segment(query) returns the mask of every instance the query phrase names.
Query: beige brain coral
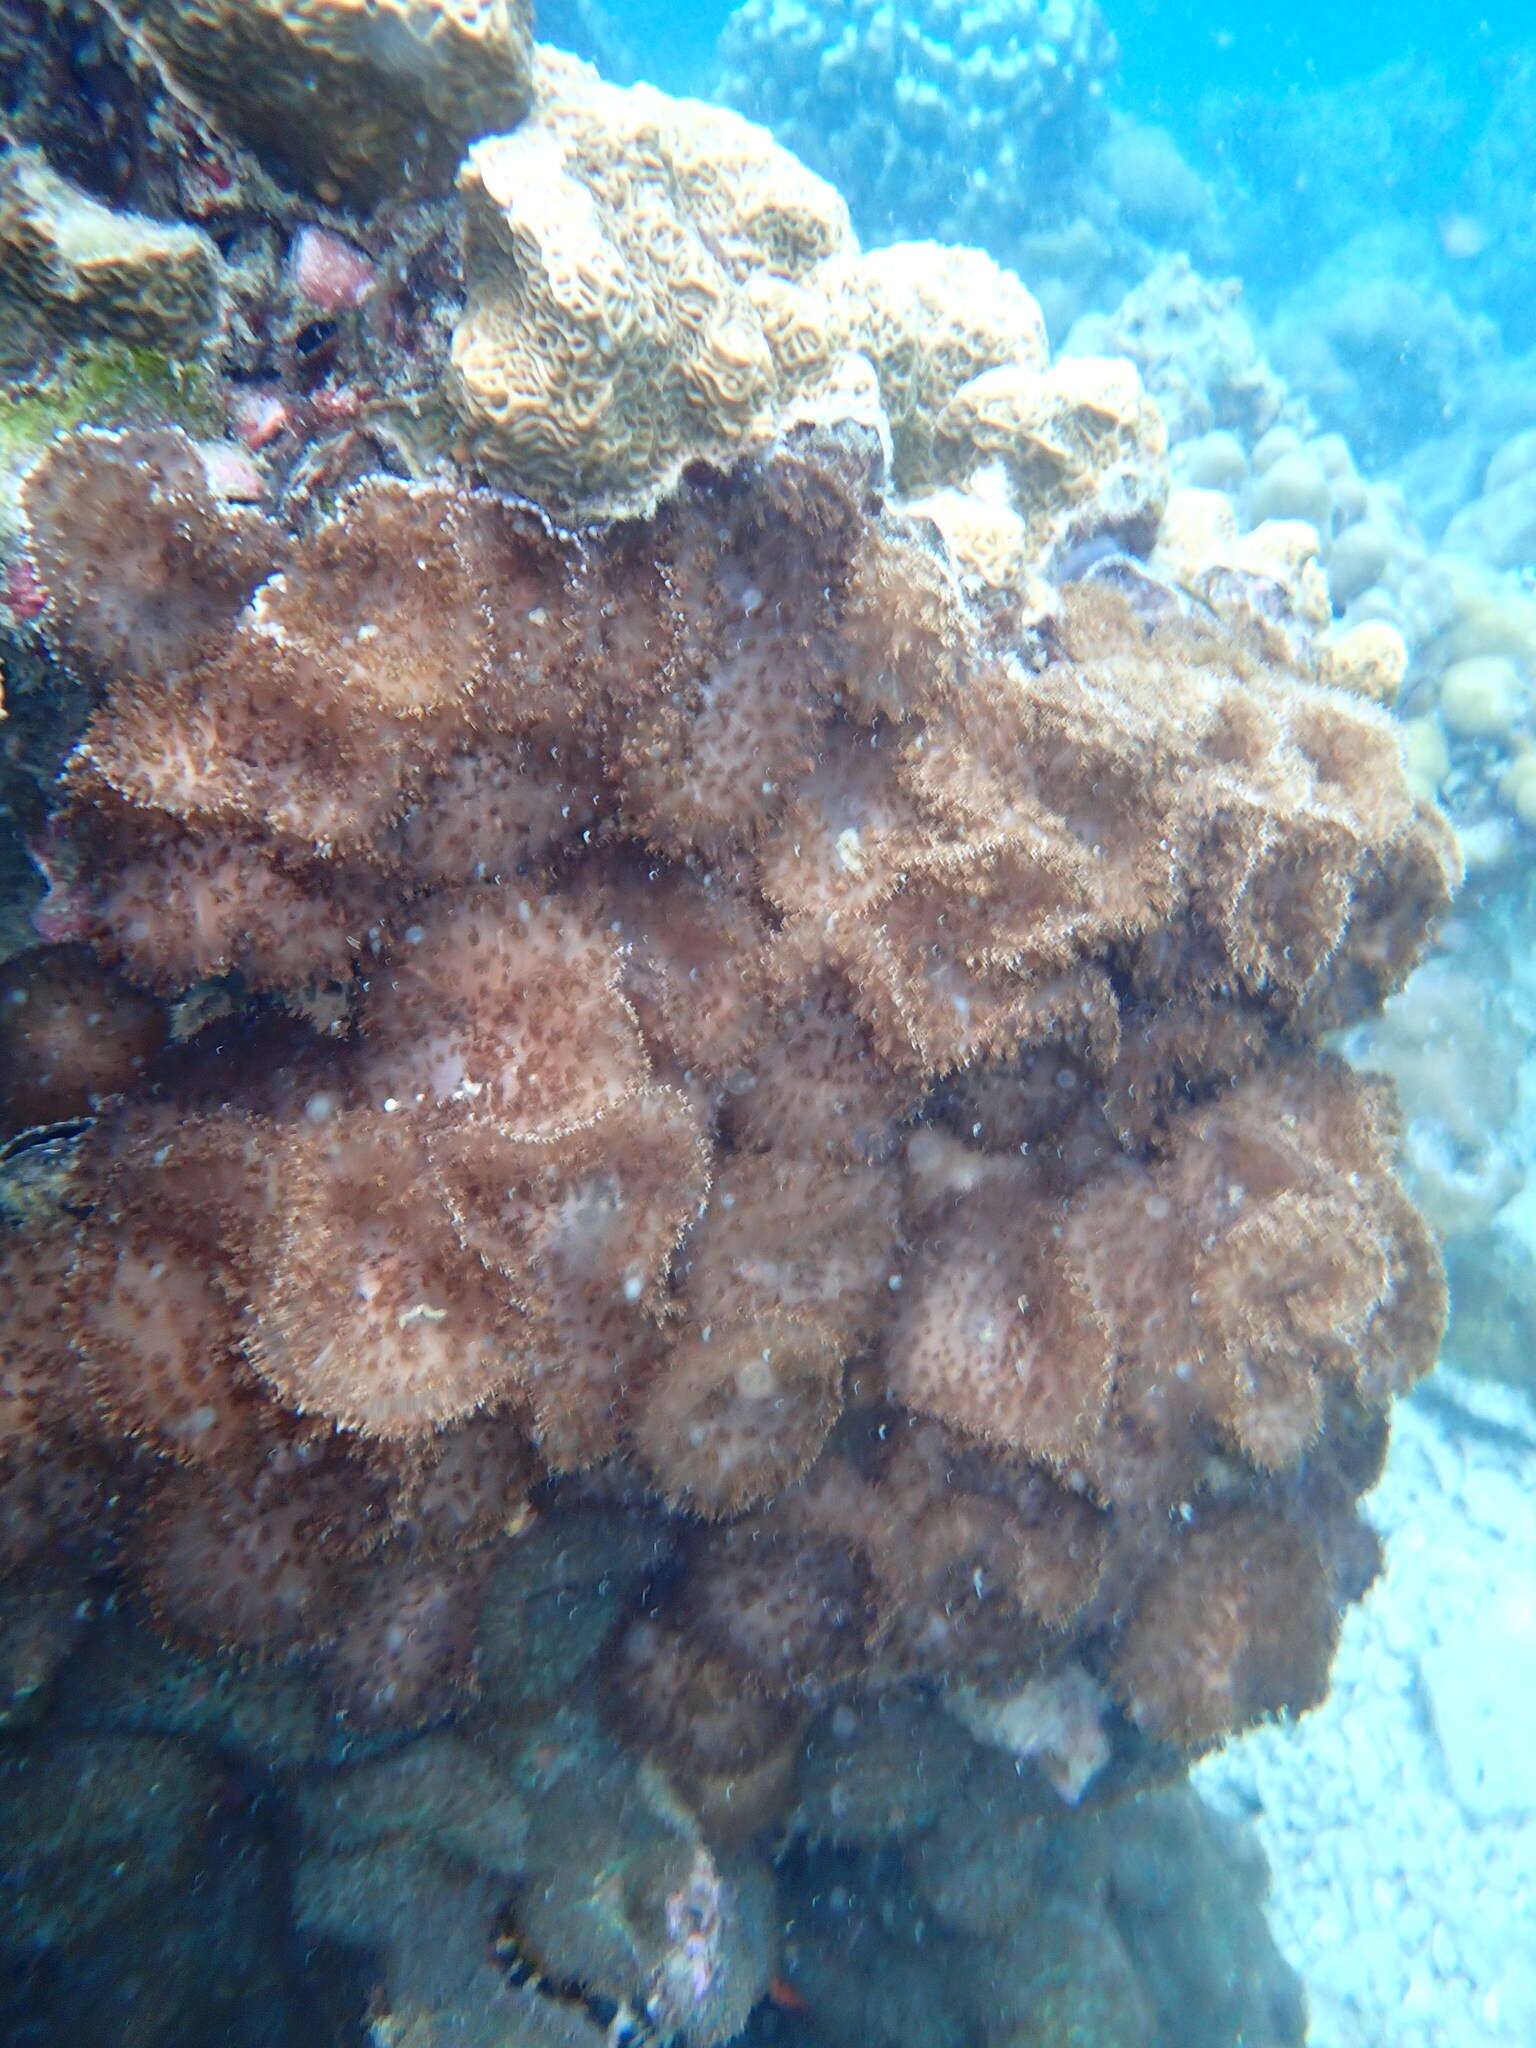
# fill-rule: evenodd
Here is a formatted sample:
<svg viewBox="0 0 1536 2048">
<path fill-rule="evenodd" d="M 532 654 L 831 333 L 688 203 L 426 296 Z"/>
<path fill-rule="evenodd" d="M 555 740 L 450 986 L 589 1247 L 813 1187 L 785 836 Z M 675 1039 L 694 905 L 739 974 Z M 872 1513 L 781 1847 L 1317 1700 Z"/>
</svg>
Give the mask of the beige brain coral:
<svg viewBox="0 0 1536 2048">
<path fill-rule="evenodd" d="M 1037 555 L 1055 541 L 1096 528 L 1114 528 L 1136 552 L 1156 535 L 1166 488 L 1164 426 L 1133 365 L 1120 358 L 1063 360 L 1041 372 L 1020 361 L 1004 362 L 969 379 L 945 404 L 933 427 L 937 467 L 948 477 L 963 477 L 991 459 L 1002 464 Z"/>
<path fill-rule="evenodd" d="M 841 197 L 753 124 L 718 108 L 604 84 L 574 58 L 539 52 L 534 113 L 513 131 L 476 142 L 462 168 L 468 301 L 453 340 L 445 390 L 460 422 L 458 453 L 491 479 L 584 519 L 651 510 L 690 460 L 753 453 L 796 422 L 860 419 L 885 449 L 898 493 L 939 490 L 932 510 L 966 571 L 987 587 L 1013 589 L 1052 547 L 1109 529 L 1137 548 L 1151 541 L 1166 491 L 1162 424 L 1131 363 L 1120 359 L 1051 365 L 1041 310 L 1019 278 L 981 251 L 915 241 L 861 254 Z"/>
<path fill-rule="evenodd" d="M 634 508 L 653 498 L 682 461 L 764 437 L 785 384 L 816 358 L 817 301 L 798 302 L 793 290 L 817 262 L 852 242 L 842 199 L 751 124 L 718 110 L 606 85 L 573 60 L 542 54 L 536 110 L 517 130 L 476 143 L 461 171 L 470 298 L 453 343 L 448 389 L 464 421 L 466 450 L 481 467 L 551 502 L 597 514 Z"/>
<path fill-rule="evenodd" d="M 532 12 L 526 0 L 126 0 L 119 10 L 173 79 L 284 175 L 325 199 L 367 206 L 403 190 L 446 190 L 463 147 L 471 136 L 515 123 L 528 103 Z"/>
<path fill-rule="evenodd" d="M 934 422 L 960 388 L 987 371 L 1012 365 L 1027 377 L 1046 368 L 1048 348 L 1041 309 L 1016 275 L 979 250 L 912 241 L 870 251 L 841 266 L 834 282 L 845 345 L 865 353 L 875 364 L 893 432 L 898 474 L 906 488 L 919 488 L 948 474 L 934 446 Z"/>
</svg>

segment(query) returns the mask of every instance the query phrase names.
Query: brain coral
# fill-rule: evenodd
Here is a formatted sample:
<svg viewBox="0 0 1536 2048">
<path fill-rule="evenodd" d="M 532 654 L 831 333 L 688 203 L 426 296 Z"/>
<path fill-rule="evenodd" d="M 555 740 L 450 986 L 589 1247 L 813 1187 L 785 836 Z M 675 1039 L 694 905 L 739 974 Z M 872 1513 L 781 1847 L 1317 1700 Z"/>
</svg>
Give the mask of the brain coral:
<svg viewBox="0 0 1536 2048">
<path fill-rule="evenodd" d="M 540 50 L 534 113 L 511 133 L 476 142 L 461 170 L 468 300 L 454 334 L 444 387 L 458 421 L 457 452 L 495 482 L 583 519 L 651 509 L 691 458 L 723 459 L 761 447 L 796 420 L 863 416 L 890 445 L 894 478 L 902 491 L 971 484 L 975 473 L 1002 468 L 1003 515 L 1018 529 L 1014 554 L 1038 556 L 1079 525 L 1146 534 L 1164 492 L 1162 426 L 1126 361 L 1048 365 L 1041 312 L 1019 279 L 980 251 L 920 242 L 860 253 L 841 197 L 759 128 L 726 111 L 605 84 L 576 60 Z M 932 514 L 948 533 L 966 524 L 936 504 Z"/>
<path fill-rule="evenodd" d="M 216 245 L 198 228 L 108 209 L 71 185 L 34 152 L 16 149 L 0 163 L 0 281 L 46 321 L 68 333 L 108 336 L 183 356 L 192 355 L 218 324 L 224 269 Z"/>
<path fill-rule="evenodd" d="M 845 207 L 839 196 L 751 125 L 724 111 L 673 102 L 645 87 L 622 91 L 604 84 L 576 61 L 543 52 L 534 114 L 511 133 L 492 136 L 472 147 L 462 172 L 470 300 L 454 337 L 449 389 L 464 420 L 466 449 L 483 468 L 508 475 L 543 500 L 602 512 L 646 497 L 686 455 L 721 452 L 751 434 L 763 437 L 782 387 L 803 381 L 826 355 L 826 314 L 810 280 L 819 261 L 852 245 Z"/>
</svg>

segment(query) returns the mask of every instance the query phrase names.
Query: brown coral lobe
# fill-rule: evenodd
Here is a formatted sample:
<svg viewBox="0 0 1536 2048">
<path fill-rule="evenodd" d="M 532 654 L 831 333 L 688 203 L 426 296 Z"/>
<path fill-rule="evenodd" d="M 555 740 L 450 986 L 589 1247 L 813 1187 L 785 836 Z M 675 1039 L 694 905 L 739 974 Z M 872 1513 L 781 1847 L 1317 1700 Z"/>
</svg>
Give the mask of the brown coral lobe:
<svg viewBox="0 0 1536 2048">
<path fill-rule="evenodd" d="M 694 1527 L 602 1654 L 612 1726 L 725 1832 L 783 1810 L 807 1704 L 921 1684 L 1012 1694 L 1078 1660 L 1151 1736 L 1191 1746 L 1318 1693 L 1356 1555 L 1358 1471 L 1332 1443 L 1425 1369 L 1444 1306 L 1436 1253 L 1394 1179 L 1387 1100 L 1310 1042 L 1406 975 L 1455 876 L 1443 831 L 1410 800 L 1383 715 L 1194 617 L 1141 617 L 1116 590 L 1076 584 L 1027 648 L 973 607 L 934 533 L 887 502 L 870 438 L 811 426 L 724 471 L 692 470 L 651 516 L 574 533 L 468 484 L 364 481 L 290 541 L 202 498 L 179 444 L 66 438 L 27 486 L 55 653 L 107 679 L 69 772 L 68 826 L 85 859 L 99 955 L 170 995 L 218 976 L 224 1021 L 124 1089 L 82 1154 L 86 1206 L 54 1287 L 107 1440 L 160 1460 L 125 1566 L 172 1634 L 310 1658 L 334 1704 L 362 1725 L 408 1726 L 469 1709 L 481 1591 L 532 1513 L 557 1544 L 572 1502 Z M 143 530 L 120 587 L 79 565 L 68 491 L 94 479 Z M 8 1408 L 23 1439 L 58 1431 L 35 1346 L 8 1365 Z M 1109 409 L 1096 426 L 1122 454 L 1141 429 Z"/>
</svg>

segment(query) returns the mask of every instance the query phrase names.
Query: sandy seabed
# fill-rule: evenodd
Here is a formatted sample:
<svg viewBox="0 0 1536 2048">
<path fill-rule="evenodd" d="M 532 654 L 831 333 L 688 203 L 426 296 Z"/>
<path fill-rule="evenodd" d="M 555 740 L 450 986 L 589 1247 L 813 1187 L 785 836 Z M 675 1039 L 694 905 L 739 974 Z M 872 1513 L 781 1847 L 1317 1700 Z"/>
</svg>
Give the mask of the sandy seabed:
<svg viewBox="0 0 1536 2048">
<path fill-rule="evenodd" d="M 1536 1404 L 1525 1394 L 1442 1370 L 1397 1411 L 1387 1469 L 1364 1509 L 1385 1540 L 1386 1568 L 1366 1599 L 1346 1615 L 1329 1700 L 1301 1722 L 1265 1727 L 1233 1743 L 1194 1773 L 1199 1789 L 1219 1807 L 1251 1816 L 1275 1871 L 1269 1915 L 1278 1944 L 1310 1988 L 1312 2048 L 1528 2048 L 1536 2038 L 1536 1746 L 1531 1717 L 1536 1685 Z"/>
</svg>

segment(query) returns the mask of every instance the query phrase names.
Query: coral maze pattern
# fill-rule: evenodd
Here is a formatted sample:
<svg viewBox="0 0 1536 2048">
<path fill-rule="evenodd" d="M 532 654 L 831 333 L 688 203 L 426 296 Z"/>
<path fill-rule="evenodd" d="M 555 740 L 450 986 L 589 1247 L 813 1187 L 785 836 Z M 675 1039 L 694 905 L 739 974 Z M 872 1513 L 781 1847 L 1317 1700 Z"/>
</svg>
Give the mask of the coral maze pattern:
<svg viewBox="0 0 1536 2048">
<path fill-rule="evenodd" d="M 438 1770 L 431 1824 L 470 1925 L 515 1876 L 515 1951 L 699 2043 L 727 2038 L 774 1964 L 770 1874 L 752 1845 L 797 1809 L 805 1830 L 853 1839 L 847 1793 L 813 1819 L 827 1749 L 876 1709 L 879 1727 L 935 1691 L 984 1739 L 1034 1757 L 1041 1785 L 1095 1798 L 1251 1722 L 1321 1697 L 1341 1606 L 1374 1568 L 1354 1501 L 1379 1468 L 1387 1403 L 1431 1364 L 1444 1309 L 1433 1243 L 1393 1176 L 1387 1090 L 1316 1049 L 1402 980 L 1455 878 L 1439 816 L 1410 796 L 1386 716 L 1214 623 L 1086 583 L 1027 630 L 963 598 L 937 532 L 885 500 L 872 435 L 802 428 L 729 469 L 694 468 L 653 516 L 565 533 L 525 504 L 462 485 L 370 479 L 298 535 L 217 502 L 176 430 L 82 431 L 55 442 L 24 496 L 56 656 L 102 689 L 67 773 L 80 942 L 14 967 L 7 1026 L 27 1116 L 74 1115 L 84 1046 L 100 1111 L 77 1149 L 67 1205 L 10 1234 L 5 1259 L 3 1542 L 11 1566 L 115 1538 L 119 1571 L 139 1609 L 176 1643 L 314 1670 L 356 1739 L 487 1712 L 515 1718 L 520 1667 L 543 1656 L 510 1582 L 554 1573 L 593 1526 L 628 1528 L 630 1593 L 586 1648 L 618 1747 L 549 1840 L 448 1734 L 313 1795 L 330 1815 L 327 1854 L 304 1865 L 301 1918 L 384 1941 L 367 1903 L 381 1898 L 381 1812 Z M 596 1913 L 582 1873 L 627 1824 L 623 1912 Z M 154 999 L 224 978 L 210 1017 L 181 1002 L 172 1044 Z M 379 1913 L 398 1934 L 414 1895 L 398 1854 Z"/>
</svg>

